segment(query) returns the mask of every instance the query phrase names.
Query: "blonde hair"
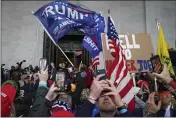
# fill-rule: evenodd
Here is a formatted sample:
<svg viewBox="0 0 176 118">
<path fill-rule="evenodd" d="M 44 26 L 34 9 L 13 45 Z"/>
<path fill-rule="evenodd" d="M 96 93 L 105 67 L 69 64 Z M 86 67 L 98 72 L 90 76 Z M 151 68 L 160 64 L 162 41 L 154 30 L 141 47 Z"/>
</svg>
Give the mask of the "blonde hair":
<svg viewBox="0 0 176 118">
<path fill-rule="evenodd" d="M 65 93 L 66 94 L 63 94 L 59 95 L 58 100 L 64 101 L 70 104 L 72 104 L 72 97 L 69 95 Z"/>
</svg>

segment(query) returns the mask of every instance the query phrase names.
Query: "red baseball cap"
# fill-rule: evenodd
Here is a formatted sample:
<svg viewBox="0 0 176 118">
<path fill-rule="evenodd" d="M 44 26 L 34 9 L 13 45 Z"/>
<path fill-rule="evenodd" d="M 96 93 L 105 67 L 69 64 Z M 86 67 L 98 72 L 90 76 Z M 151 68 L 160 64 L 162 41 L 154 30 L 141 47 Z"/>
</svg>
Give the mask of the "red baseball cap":
<svg viewBox="0 0 176 118">
<path fill-rule="evenodd" d="M 16 95 L 16 89 L 13 85 L 9 84 L 6 84 L 2 86 L 1 89 L 1 116 L 4 117 L 9 117 L 11 111 L 11 107 L 14 99 Z"/>
<path fill-rule="evenodd" d="M 75 117 L 74 114 L 68 111 L 62 110 L 58 110 L 60 111 L 55 112 L 50 116 L 52 117 Z"/>
<path fill-rule="evenodd" d="M 159 91 L 159 95 L 161 98 L 166 95 L 170 94 L 172 93 L 168 90 L 162 90 L 164 91 Z"/>
</svg>

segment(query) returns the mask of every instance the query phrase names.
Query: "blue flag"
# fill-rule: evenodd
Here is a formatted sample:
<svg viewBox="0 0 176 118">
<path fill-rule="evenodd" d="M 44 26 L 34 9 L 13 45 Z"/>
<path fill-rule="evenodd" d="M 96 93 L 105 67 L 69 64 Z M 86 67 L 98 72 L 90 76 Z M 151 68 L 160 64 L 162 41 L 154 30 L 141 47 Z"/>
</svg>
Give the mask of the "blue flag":
<svg viewBox="0 0 176 118">
<path fill-rule="evenodd" d="M 103 16 L 101 17 L 99 17 L 95 15 L 95 19 L 96 25 L 94 29 L 96 31 L 93 31 L 97 33 L 93 34 L 90 34 L 92 35 L 88 34 L 87 35 L 89 35 L 89 38 L 91 38 L 95 45 L 98 47 L 99 51 L 103 50 L 102 49 L 101 34 L 102 33 L 105 31 L 105 21 Z M 87 50 L 89 51 L 88 48 Z M 86 31 L 85 33 L 86 34 Z"/>
<path fill-rule="evenodd" d="M 95 56 L 96 58 L 97 54 L 98 56 L 100 51 L 94 42 L 89 36 L 85 36 L 82 43 L 83 47 L 87 49 L 93 59 Z"/>
<path fill-rule="evenodd" d="M 101 33 L 97 33 L 97 34 L 93 36 L 93 39 L 95 43 L 101 52 L 102 50 L 102 44 L 101 37 Z"/>
<path fill-rule="evenodd" d="M 57 43 L 58 45 L 58 39 L 62 37 L 66 34 L 74 29 L 76 29 L 83 32 L 84 34 L 93 35 L 97 34 L 99 32 L 103 31 L 105 27 L 105 23 L 103 20 L 104 18 L 99 14 L 93 11 L 88 10 L 80 7 L 80 6 L 75 5 L 66 1 L 62 2 L 56 1 L 54 1 L 43 6 L 37 10 L 34 14 L 42 25 L 47 33 L 56 45 Z"/>
<path fill-rule="evenodd" d="M 97 29 L 94 29 L 98 32 L 97 33 L 91 36 L 90 36 L 101 52 L 102 50 L 102 46 L 101 37 L 101 33 L 104 33 L 105 31 L 105 21 L 103 16 L 101 15 L 103 17 L 96 17 L 95 22 L 96 20 L 96 24 L 97 23 L 95 27 L 97 27 Z"/>
</svg>

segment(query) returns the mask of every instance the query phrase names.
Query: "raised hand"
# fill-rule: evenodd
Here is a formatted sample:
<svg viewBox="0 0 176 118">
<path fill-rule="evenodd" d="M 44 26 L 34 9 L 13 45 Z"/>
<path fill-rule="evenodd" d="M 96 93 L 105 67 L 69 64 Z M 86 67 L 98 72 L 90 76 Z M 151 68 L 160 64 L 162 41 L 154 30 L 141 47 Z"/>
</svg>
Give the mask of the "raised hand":
<svg viewBox="0 0 176 118">
<path fill-rule="evenodd" d="M 162 104 L 161 103 L 161 99 L 158 104 L 158 105 L 155 104 L 154 95 L 155 97 L 155 92 L 152 92 L 149 96 L 149 97 L 146 103 L 147 111 L 151 113 L 157 113 L 160 109 Z"/>
<path fill-rule="evenodd" d="M 40 70 L 40 72 L 38 72 L 39 80 L 41 81 L 45 81 L 45 83 L 48 79 L 48 66 L 45 70 L 43 69 Z"/>
<path fill-rule="evenodd" d="M 112 81 L 108 80 L 106 80 L 108 83 L 110 87 L 106 87 L 103 89 L 106 89 L 111 92 L 106 93 L 105 95 L 110 96 L 112 99 L 114 103 L 117 107 L 120 107 L 124 105 L 124 103 L 123 103 L 118 91 L 117 90 L 115 86 L 113 85 Z"/>
<path fill-rule="evenodd" d="M 58 95 L 56 91 L 59 91 L 59 88 L 55 87 L 55 81 L 50 88 L 46 96 L 45 97 L 46 99 L 50 101 L 54 100 L 57 96 Z"/>
<path fill-rule="evenodd" d="M 153 73 L 154 77 L 155 76 L 162 81 L 168 84 L 168 82 L 169 84 L 171 80 L 172 82 L 172 78 L 170 76 L 169 69 L 168 71 L 167 66 L 165 63 L 163 66 L 163 70 L 160 74 L 156 73 Z"/>
<path fill-rule="evenodd" d="M 90 97 L 91 97 L 95 100 L 97 100 L 98 99 L 100 95 L 103 90 L 103 87 L 108 84 L 107 81 L 103 80 L 100 81 L 98 80 L 104 76 L 106 75 L 104 74 L 100 74 L 102 75 L 99 75 L 94 79 L 90 89 Z"/>
</svg>

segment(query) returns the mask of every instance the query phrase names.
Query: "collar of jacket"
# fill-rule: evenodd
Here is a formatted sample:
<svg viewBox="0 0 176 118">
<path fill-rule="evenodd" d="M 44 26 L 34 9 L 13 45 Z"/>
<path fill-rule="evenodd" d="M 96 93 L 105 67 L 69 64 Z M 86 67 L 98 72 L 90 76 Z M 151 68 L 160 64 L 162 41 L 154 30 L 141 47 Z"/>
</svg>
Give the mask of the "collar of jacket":
<svg viewBox="0 0 176 118">
<path fill-rule="evenodd" d="M 173 105 L 171 105 L 170 110 L 170 117 L 176 117 L 176 109 L 173 108 Z M 161 109 L 157 114 L 158 117 L 164 117 L 165 115 L 166 110 Z"/>
</svg>

